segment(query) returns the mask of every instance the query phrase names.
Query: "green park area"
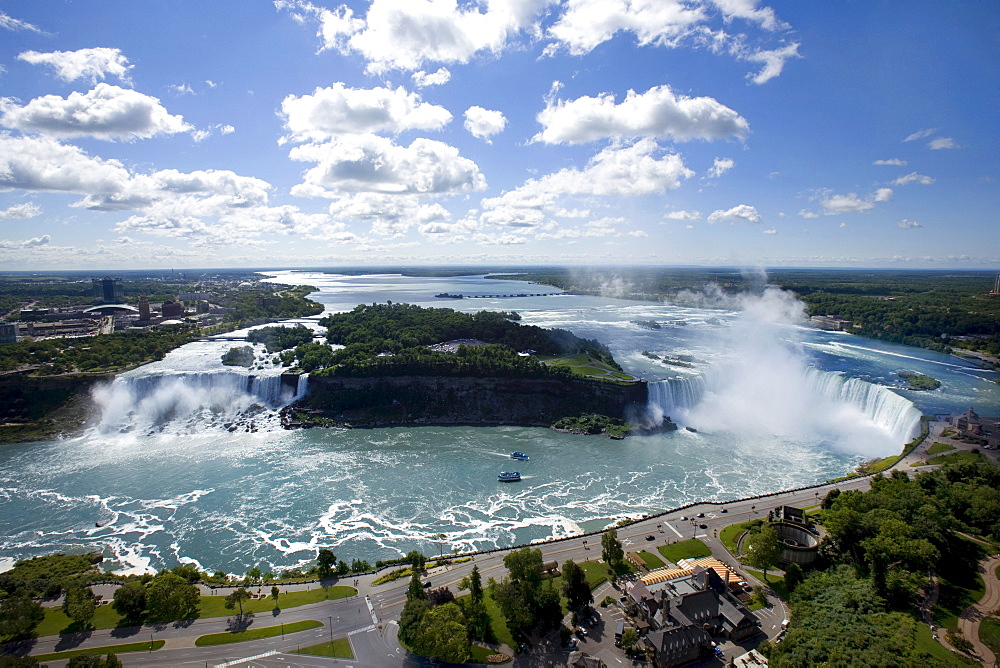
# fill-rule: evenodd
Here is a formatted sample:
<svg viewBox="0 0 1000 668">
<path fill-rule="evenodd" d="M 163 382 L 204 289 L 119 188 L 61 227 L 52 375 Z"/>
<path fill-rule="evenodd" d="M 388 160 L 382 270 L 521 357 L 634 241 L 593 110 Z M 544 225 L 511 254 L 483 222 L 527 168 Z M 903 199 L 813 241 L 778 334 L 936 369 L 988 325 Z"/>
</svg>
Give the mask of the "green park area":
<svg viewBox="0 0 1000 668">
<path fill-rule="evenodd" d="M 249 599 L 243 602 L 243 613 L 254 613 L 269 612 L 275 608 L 284 609 L 291 608 L 327 600 L 334 600 L 351 596 L 358 592 L 353 587 L 343 586 L 330 586 L 279 594 L 277 602 L 272 598 Z M 70 619 L 61 607 L 44 608 L 44 618 L 36 628 L 36 635 L 44 636 L 76 632 L 84 630 Z M 226 596 L 221 593 L 217 595 L 199 596 L 196 614 L 187 619 L 200 619 L 231 616 L 235 614 L 234 610 L 225 608 Z M 116 628 L 136 624 L 139 620 L 125 618 L 114 610 L 111 605 L 97 606 L 88 628 L 95 630 Z M 176 621 L 171 619 L 155 621 Z"/>
<path fill-rule="evenodd" d="M 166 643 L 162 639 L 151 642 L 138 642 L 112 645 L 95 648 L 72 650 L 36 655 L 31 657 L 40 663 L 49 661 L 68 660 L 78 656 L 91 655 L 122 654 L 140 652 L 150 652 L 160 649 Z"/>
<path fill-rule="evenodd" d="M 543 362 L 546 366 L 558 368 L 567 368 L 575 375 L 596 379 L 629 382 L 634 382 L 636 378 L 613 367 L 604 361 L 585 352 L 572 355 L 539 355 L 538 359 Z"/>
<path fill-rule="evenodd" d="M 692 538 L 667 545 L 662 545 L 657 548 L 659 552 L 666 561 L 676 564 L 680 559 L 692 559 L 710 556 L 711 552 L 710 548 L 700 540 Z"/>
<path fill-rule="evenodd" d="M 348 659 L 353 661 L 354 655 L 349 641 L 346 637 L 300 648 L 291 653 L 306 655 Z"/>
<path fill-rule="evenodd" d="M 200 636 L 195 640 L 195 645 L 201 647 L 235 643 L 286 635 L 323 626 L 322 622 L 315 620 L 305 620 L 291 623 L 257 628 L 251 628 L 241 631 L 210 634 Z"/>
<path fill-rule="evenodd" d="M 926 454 L 931 455 L 935 455 L 954 450 L 954 446 L 945 443 L 939 442 L 935 442 L 927 449 Z"/>
<path fill-rule="evenodd" d="M 991 649 L 996 655 L 1000 655 L 1000 620 L 995 616 L 990 616 L 982 620 L 980 625 L 979 638 L 981 642 Z"/>
</svg>

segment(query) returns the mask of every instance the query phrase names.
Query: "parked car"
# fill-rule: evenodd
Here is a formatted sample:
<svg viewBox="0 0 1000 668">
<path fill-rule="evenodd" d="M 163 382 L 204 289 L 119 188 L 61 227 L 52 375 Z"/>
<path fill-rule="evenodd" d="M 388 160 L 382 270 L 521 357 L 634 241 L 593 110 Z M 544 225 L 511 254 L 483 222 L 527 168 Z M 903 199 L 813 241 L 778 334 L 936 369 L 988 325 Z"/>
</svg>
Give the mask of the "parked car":
<svg viewBox="0 0 1000 668">
<path fill-rule="evenodd" d="M 655 539 L 656 538 L 652 535 L 647 535 L 646 540 L 649 541 L 654 541 Z"/>
</svg>

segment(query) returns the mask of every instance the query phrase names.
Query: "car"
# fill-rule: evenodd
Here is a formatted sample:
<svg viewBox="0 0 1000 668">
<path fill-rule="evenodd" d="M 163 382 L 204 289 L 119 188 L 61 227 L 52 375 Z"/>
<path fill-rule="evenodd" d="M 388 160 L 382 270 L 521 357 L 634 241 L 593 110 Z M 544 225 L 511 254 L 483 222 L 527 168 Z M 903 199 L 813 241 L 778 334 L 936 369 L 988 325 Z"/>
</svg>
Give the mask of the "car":
<svg viewBox="0 0 1000 668">
<path fill-rule="evenodd" d="M 679 519 L 679 521 L 686 521 L 689 519 L 685 516 L 681 516 Z"/>
<path fill-rule="evenodd" d="M 699 528 L 702 529 L 707 529 L 707 525 L 705 524 L 699 524 Z"/>
<path fill-rule="evenodd" d="M 722 513 L 728 513 L 728 509 L 723 507 L 720 511 Z"/>
<path fill-rule="evenodd" d="M 705 517 L 705 513 L 704 512 L 700 512 L 695 516 L 698 518 L 703 518 Z"/>
<path fill-rule="evenodd" d="M 425 581 L 424 583 L 423 581 L 423 586 L 426 590 L 426 588 L 430 588 L 432 585 L 433 584 L 429 581 Z"/>
<path fill-rule="evenodd" d="M 647 535 L 646 538 L 647 541 L 654 541 L 655 539 L 656 538 L 652 535 Z"/>
<path fill-rule="evenodd" d="M 583 640 L 587 636 L 587 632 L 585 629 L 577 627 L 574 631 L 575 634 L 579 639 Z"/>
</svg>

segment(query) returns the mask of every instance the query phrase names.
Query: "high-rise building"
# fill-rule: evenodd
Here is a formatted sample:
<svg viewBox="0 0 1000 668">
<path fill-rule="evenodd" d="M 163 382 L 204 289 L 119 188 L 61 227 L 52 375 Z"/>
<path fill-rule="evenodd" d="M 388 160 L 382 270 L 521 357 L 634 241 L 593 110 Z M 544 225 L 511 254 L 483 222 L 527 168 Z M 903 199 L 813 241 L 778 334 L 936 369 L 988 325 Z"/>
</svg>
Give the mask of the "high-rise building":
<svg viewBox="0 0 1000 668">
<path fill-rule="evenodd" d="M 139 299 L 138 305 L 140 316 L 140 321 L 146 321 L 150 320 L 151 312 L 149 303 L 146 295 L 141 295 Z"/>
<path fill-rule="evenodd" d="M 988 294 L 995 295 L 1000 295 L 1000 273 L 998 273 L 996 277 L 994 289 Z"/>
<path fill-rule="evenodd" d="M 107 276 L 100 279 L 92 279 L 92 286 L 93 296 L 100 299 L 105 303 L 114 303 L 121 302 L 123 298 L 123 292 L 122 279 Z"/>
</svg>

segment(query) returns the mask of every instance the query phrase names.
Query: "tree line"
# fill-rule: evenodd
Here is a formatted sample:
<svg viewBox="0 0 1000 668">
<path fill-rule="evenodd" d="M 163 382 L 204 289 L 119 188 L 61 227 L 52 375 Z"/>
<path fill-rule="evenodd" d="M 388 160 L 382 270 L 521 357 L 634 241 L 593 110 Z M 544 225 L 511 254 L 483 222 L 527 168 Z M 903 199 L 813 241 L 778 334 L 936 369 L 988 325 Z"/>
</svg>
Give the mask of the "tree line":
<svg viewBox="0 0 1000 668">
<path fill-rule="evenodd" d="M 761 647 L 775 668 L 809 665 L 925 666 L 950 665 L 917 648 L 915 614 L 920 598 L 930 585 L 928 574 L 936 571 L 941 582 L 939 605 L 964 607 L 953 599 L 961 589 L 975 589 L 976 563 L 984 554 L 981 545 L 958 534 L 962 532 L 995 542 L 1000 536 L 1000 467 L 991 464 L 950 465 L 911 477 L 898 470 L 888 477 L 876 475 L 868 492 L 833 490 L 824 498 L 822 520 L 828 534 L 818 561 L 803 579 L 798 571 L 784 582 L 791 591 L 790 604 L 793 622 L 783 643 Z M 953 646 L 968 642 L 949 630 Z"/>
<path fill-rule="evenodd" d="M 421 375 L 480 377 L 539 377 L 572 374 L 568 369 L 546 366 L 533 357 L 517 355 L 519 351 L 531 350 L 539 354 L 562 355 L 586 352 L 620 370 L 607 347 L 595 340 L 582 339 L 567 331 L 520 324 L 518 313 L 485 311 L 474 314 L 461 313 L 449 308 L 429 308 L 389 302 L 385 304 L 359 305 L 350 312 L 330 315 L 319 321 L 327 330 L 327 343 L 345 347 L 335 351 L 328 345 L 305 342 L 282 354 L 282 361 L 313 373 L 350 377 Z M 429 345 L 456 340 L 475 340 L 487 345 L 461 345 L 454 354 L 432 350 Z"/>
</svg>

